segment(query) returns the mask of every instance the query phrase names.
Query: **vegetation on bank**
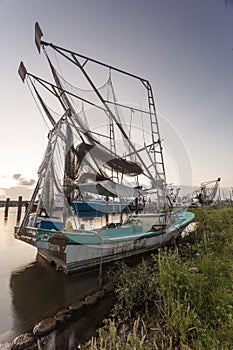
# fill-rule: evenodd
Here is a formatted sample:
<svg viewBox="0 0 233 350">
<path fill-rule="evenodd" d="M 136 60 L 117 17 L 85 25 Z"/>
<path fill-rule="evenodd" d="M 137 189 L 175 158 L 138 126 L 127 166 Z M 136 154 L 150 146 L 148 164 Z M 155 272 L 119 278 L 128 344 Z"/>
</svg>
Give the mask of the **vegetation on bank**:
<svg viewBox="0 0 233 350">
<path fill-rule="evenodd" d="M 199 208 L 195 210 L 197 225 L 195 231 L 180 240 L 176 248 L 162 249 L 150 259 L 132 268 L 123 263 L 117 265 L 110 278 L 114 278 L 117 301 L 113 314 L 109 319 L 105 320 L 105 324 L 99 331 L 99 337 L 91 339 L 82 349 L 95 350 L 116 350 L 133 349 L 137 350 L 166 349 L 176 350 L 203 349 L 219 350 L 233 349 L 233 212 L 233 207 L 224 207 L 220 208 Z"/>
</svg>

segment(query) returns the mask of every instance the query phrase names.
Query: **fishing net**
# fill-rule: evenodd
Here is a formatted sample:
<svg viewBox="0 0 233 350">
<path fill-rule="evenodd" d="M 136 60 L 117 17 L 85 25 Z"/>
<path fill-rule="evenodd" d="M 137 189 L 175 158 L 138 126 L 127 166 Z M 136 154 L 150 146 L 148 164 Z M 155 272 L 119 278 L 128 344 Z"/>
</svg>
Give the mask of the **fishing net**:
<svg viewBox="0 0 233 350">
<path fill-rule="evenodd" d="M 35 83 L 33 82 L 34 90 L 41 103 L 43 110 L 53 125 L 50 131 L 47 150 L 39 171 L 42 185 L 39 195 L 40 204 L 45 210 L 48 216 L 59 216 L 64 222 L 69 215 L 74 214 L 72 210 L 72 203 L 77 200 L 83 200 L 92 196 L 106 193 L 110 196 L 123 198 L 125 192 L 126 200 L 130 201 L 143 196 L 159 209 L 165 208 L 165 193 L 166 187 L 161 145 L 156 114 L 153 102 L 153 96 L 148 82 L 137 79 L 135 88 L 135 79 L 119 75 L 119 71 L 113 73 L 111 69 L 105 74 L 97 73 L 97 82 L 103 77 L 107 79 L 97 88 L 97 83 L 87 79 L 93 89 L 80 88 L 71 80 L 78 80 L 76 73 L 80 76 L 80 67 L 75 66 L 75 73 L 68 72 L 68 79 L 56 69 L 46 53 L 55 83 L 51 91 L 61 110 L 59 119 L 58 111 L 44 103 L 44 98 Z M 120 195 L 114 188 L 110 183 L 122 185 Z M 94 185 L 97 190 L 92 193 L 86 193 L 86 189 L 91 188 L 88 184 Z M 127 192 L 127 187 L 134 190 Z"/>
</svg>

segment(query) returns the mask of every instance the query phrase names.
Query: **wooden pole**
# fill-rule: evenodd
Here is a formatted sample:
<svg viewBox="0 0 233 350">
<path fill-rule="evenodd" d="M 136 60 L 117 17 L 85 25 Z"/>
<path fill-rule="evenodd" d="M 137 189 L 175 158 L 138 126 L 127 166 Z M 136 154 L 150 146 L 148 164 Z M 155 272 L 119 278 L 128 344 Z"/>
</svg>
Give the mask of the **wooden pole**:
<svg viewBox="0 0 233 350">
<path fill-rule="evenodd" d="M 5 204 L 5 209 L 4 218 L 7 219 L 8 217 L 9 208 L 10 202 L 10 198 L 7 198 Z"/>
<path fill-rule="evenodd" d="M 18 199 L 18 205 L 17 218 L 17 222 L 19 222 L 21 217 L 22 207 L 22 196 L 19 196 Z"/>
</svg>

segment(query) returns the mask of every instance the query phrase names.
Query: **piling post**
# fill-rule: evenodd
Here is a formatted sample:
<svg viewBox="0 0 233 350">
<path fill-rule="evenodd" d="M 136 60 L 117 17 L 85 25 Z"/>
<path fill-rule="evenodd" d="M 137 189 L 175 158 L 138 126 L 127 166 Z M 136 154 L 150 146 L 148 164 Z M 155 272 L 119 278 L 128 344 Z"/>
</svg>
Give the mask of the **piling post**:
<svg viewBox="0 0 233 350">
<path fill-rule="evenodd" d="M 4 218 L 7 219 L 8 217 L 9 208 L 10 202 L 10 198 L 7 198 L 5 204 L 5 209 Z"/>
<path fill-rule="evenodd" d="M 18 199 L 18 205 L 17 218 L 17 222 L 19 222 L 21 217 L 22 207 L 22 196 L 19 196 Z"/>
</svg>

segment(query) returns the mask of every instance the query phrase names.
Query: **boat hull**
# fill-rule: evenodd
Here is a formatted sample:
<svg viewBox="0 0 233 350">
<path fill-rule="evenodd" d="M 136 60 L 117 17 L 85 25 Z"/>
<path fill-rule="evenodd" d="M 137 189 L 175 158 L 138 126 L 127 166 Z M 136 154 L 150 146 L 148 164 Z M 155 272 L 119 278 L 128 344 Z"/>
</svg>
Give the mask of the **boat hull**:
<svg viewBox="0 0 233 350">
<path fill-rule="evenodd" d="M 110 229 L 106 229 L 94 231 L 77 230 L 73 232 L 55 232 L 50 230 L 36 229 L 28 228 L 28 232 L 20 236 L 16 234 L 16 238 L 20 239 L 32 244 L 37 247 L 39 255 L 52 265 L 68 274 L 78 271 L 95 267 L 121 259 L 138 255 L 158 249 L 158 248 L 175 242 L 176 239 L 182 232 L 194 219 L 194 214 L 186 212 L 174 224 L 165 228 L 161 227 L 153 231 L 143 232 L 141 227 L 137 224 L 124 225 Z"/>
<path fill-rule="evenodd" d="M 178 229 L 174 229 L 172 232 L 160 234 L 151 237 L 136 239 L 138 240 L 121 243 L 104 245 L 101 250 L 101 245 L 96 246 L 92 245 L 76 245 L 68 244 L 67 247 L 66 252 L 63 256 L 54 254 L 54 252 L 48 249 L 39 248 L 38 253 L 51 264 L 55 264 L 57 269 L 61 269 L 67 274 L 81 270 L 88 269 L 99 265 L 108 263 L 125 258 L 142 254 L 150 251 L 154 251 L 159 248 L 170 243 L 174 243 L 176 238 L 179 236 L 180 232 Z"/>
</svg>

